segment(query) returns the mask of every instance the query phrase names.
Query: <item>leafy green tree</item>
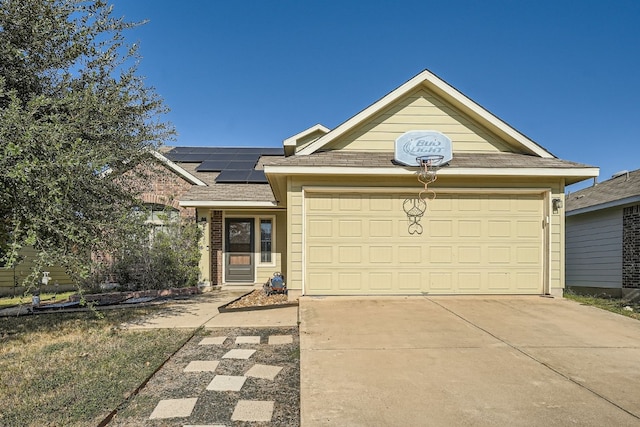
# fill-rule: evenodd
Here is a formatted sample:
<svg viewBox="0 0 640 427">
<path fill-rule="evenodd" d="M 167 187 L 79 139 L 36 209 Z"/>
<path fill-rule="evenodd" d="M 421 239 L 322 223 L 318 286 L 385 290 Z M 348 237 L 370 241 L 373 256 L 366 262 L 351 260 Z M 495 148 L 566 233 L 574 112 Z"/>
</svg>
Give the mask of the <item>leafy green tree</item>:
<svg viewBox="0 0 640 427">
<path fill-rule="evenodd" d="M 143 166 L 152 160 L 149 151 L 173 135 L 172 127 L 158 118 L 168 110 L 153 88 L 146 86 L 136 67 L 140 58 L 136 45 L 126 43 L 122 32 L 137 25 L 113 16 L 112 7 L 99 0 L 0 0 L 0 248 L 9 267 L 16 263 L 19 250 L 25 246 L 33 246 L 38 253 L 36 266 L 28 281 L 35 284 L 38 271 L 48 264 L 62 265 L 74 278 L 86 277 L 89 271 L 89 253 L 115 252 L 131 225 L 132 209 L 136 204 Z"/>
</svg>

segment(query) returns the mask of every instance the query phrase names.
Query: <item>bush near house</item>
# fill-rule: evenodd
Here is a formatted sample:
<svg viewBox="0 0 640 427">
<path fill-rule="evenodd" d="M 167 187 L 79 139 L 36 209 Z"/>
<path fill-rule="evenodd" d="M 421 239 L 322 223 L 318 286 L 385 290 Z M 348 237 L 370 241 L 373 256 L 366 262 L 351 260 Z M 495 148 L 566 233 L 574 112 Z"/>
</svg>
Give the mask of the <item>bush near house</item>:
<svg viewBox="0 0 640 427">
<path fill-rule="evenodd" d="M 98 268 L 88 288 L 93 288 L 100 283 L 111 282 L 117 283 L 118 287 L 129 290 L 163 289 L 193 286 L 197 285 L 199 277 L 198 265 L 200 258 L 199 242 L 202 234 L 201 230 L 193 219 L 179 217 L 166 220 L 160 227 L 142 223 L 137 232 L 131 234 L 114 257 L 112 262 L 104 262 Z"/>
</svg>

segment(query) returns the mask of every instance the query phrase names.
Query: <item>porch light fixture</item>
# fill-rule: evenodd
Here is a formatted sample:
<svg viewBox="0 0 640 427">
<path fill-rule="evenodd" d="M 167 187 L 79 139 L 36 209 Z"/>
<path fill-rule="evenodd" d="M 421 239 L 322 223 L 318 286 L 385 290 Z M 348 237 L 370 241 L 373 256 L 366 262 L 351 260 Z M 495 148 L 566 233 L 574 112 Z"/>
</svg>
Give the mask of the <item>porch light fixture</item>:
<svg viewBox="0 0 640 427">
<path fill-rule="evenodd" d="M 560 209 L 563 207 L 563 203 L 561 199 L 557 198 L 554 198 L 552 201 L 552 206 L 554 213 L 557 213 L 559 209 Z"/>
</svg>

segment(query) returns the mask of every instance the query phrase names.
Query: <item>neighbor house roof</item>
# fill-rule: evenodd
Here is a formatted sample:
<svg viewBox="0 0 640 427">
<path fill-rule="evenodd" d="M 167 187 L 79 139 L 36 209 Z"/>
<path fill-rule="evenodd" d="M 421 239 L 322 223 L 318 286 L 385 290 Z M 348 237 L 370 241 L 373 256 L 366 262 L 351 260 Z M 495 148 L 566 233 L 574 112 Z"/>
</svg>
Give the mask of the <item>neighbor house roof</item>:
<svg viewBox="0 0 640 427">
<path fill-rule="evenodd" d="M 623 172 L 615 175 L 610 179 L 589 187 L 567 195 L 565 199 L 567 215 L 572 215 L 619 206 L 631 203 L 640 202 L 640 169 L 630 172 Z"/>
</svg>

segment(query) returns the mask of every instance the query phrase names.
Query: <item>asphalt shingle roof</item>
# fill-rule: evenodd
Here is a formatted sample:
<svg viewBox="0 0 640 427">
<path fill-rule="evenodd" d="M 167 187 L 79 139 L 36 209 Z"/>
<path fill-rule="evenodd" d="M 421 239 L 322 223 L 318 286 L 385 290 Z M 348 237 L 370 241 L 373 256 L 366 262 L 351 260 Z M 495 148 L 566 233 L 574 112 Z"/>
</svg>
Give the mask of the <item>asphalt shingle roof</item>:
<svg viewBox="0 0 640 427">
<path fill-rule="evenodd" d="M 380 168 L 404 167 L 394 163 L 394 152 L 359 152 L 337 151 L 319 152 L 305 156 L 292 156 L 272 161 L 266 166 L 295 166 L 318 167 L 347 167 Z M 496 168 L 582 168 L 591 166 L 554 158 L 543 158 L 535 156 L 515 153 L 455 153 L 447 168 L 485 168 L 489 167 Z"/>
<path fill-rule="evenodd" d="M 608 203 L 628 198 L 640 196 L 640 169 L 627 173 L 625 173 L 587 188 L 572 193 L 567 196 L 565 202 L 567 212 Z"/>
<path fill-rule="evenodd" d="M 181 201 L 189 202 L 196 201 L 218 201 L 275 202 L 275 198 L 269 183 L 220 183 L 215 180 L 221 172 L 209 171 L 198 171 L 199 163 L 190 158 L 185 162 L 176 161 L 177 164 L 191 174 L 203 181 L 208 186 L 194 186 L 185 194 L 181 197 Z M 287 157 L 269 154 L 259 158 L 254 169 L 260 170 L 265 166 L 310 167 L 350 167 L 373 168 L 403 168 L 407 167 L 394 163 L 394 152 L 364 152 L 329 151 L 315 153 L 305 156 L 293 156 Z M 445 168 L 577 168 L 590 167 L 586 165 L 554 158 L 543 158 L 535 156 L 515 153 L 455 153 L 450 163 Z"/>
</svg>

